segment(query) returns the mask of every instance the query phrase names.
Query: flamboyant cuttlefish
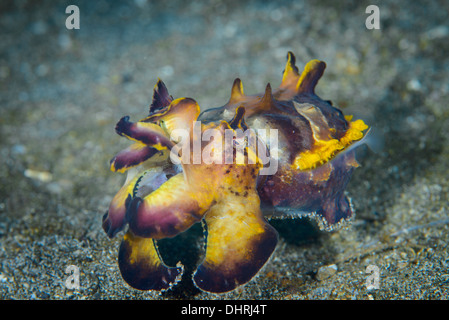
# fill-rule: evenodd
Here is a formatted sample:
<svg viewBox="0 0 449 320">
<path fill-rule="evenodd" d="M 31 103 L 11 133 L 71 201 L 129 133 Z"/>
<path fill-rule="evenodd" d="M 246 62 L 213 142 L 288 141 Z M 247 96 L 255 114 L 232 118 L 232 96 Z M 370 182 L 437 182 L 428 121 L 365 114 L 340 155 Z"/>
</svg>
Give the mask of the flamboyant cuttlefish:
<svg viewBox="0 0 449 320">
<path fill-rule="evenodd" d="M 265 218 L 307 214 L 316 217 L 322 227 L 329 229 L 350 218 L 354 212 L 344 190 L 357 163 L 354 150 L 366 135 L 368 127 L 362 120 L 352 121 L 352 116 L 346 116 L 329 101 L 324 101 L 315 94 L 314 89 L 325 68 L 325 62 L 314 60 L 308 62 L 301 74 L 296 66 L 294 55 L 289 52 L 281 84 L 274 92 L 269 83 L 263 94 L 245 95 L 240 79 L 235 79 L 230 99 L 223 107 L 204 110 L 201 114 L 199 105 L 191 98 L 172 98 L 162 80 L 156 83 L 148 117 L 132 123 L 128 116 L 120 119 L 115 128 L 116 132 L 134 142 L 128 148 L 118 153 L 111 161 L 111 171 L 128 173 L 125 184 L 114 197 L 103 219 L 103 228 L 110 238 L 129 225 L 119 250 L 118 263 L 123 278 L 130 286 L 142 290 L 166 290 L 180 280 L 183 270 L 181 263 L 174 267 L 166 266 L 158 253 L 157 240 L 176 236 L 201 220 L 205 229 L 205 257 L 193 275 L 194 284 L 203 291 L 218 293 L 230 291 L 252 279 L 271 256 L 278 241 L 278 234 Z"/>
</svg>

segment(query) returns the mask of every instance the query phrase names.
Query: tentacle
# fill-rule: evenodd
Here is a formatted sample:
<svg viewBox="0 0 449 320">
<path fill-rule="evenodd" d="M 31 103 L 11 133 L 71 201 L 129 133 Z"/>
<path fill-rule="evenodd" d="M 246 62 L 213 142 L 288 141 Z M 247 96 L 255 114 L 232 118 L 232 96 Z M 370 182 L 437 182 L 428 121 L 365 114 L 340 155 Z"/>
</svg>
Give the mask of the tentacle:
<svg viewBox="0 0 449 320">
<path fill-rule="evenodd" d="M 141 290 L 155 290 L 159 291 L 168 289 L 180 280 L 184 269 L 180 263 L 175 267 L 170 267 L 166 266 L 160 257 L 154 240 L 150 238 L 145 238 L 139 237 L 128 231 L 123 240 L 120 246 L 118 260 L 120 272 L 124 280 L 132 287 Z"/>
<path fill-rule="evenodd" d="M 189 228 L 195 223 L 200 221 L 213 200 L 212 195 L 200 192 L 190 186 L 185 180 L 183 174 L 178 174 L 161 185 L 157 190 L 142 198 L 138 196 L 134 197 L 131 202 L 127 214 L 127 218 L 129 226 L 133 233 L 139 236 L 157 239 L 169 237 L 173 237 Z"/>
<path fill-rule="evenodd" d="M 144 144 L 139 142 L 136 142 L 129 147 L 119 152 L 110 162 L 110 167 L 111 171 L 118 172 L 123 172 L 144 162 L 151 158 L 151 162 L 155 163 L 164 161 L 168 158 L 168 154 L 167 150 L 158 150 L 158 149 Z"/>
<path fill-rule="evenodd" d="M 127 181 L 121 189 L 117 193 L 114 197 L 110 204 L 109 209 L 103 217 L 102 226 L 109 238 L 113 238 L 115 234 L 122 230 L 126 223 L 125 216 L 132 199 L 135 187 L 139 180 L 145 173 L 142 173 Z"/>
<path fill-rule="evenodd" d="M 212 207 L 205 217 L 205 222 L 207 226 L 206 255 L 204 260 L 196 271 L 193 278 L 197 287 L 205 291 L 218 293 L 232 290 L 252 279 L 255 275 L 267 261 L 275 249 L 278 239 L 277 231 L 265 221 L 259 208 L 259 200 L 256 191 L 252 190 L 238 196 L 229 196 Z"/>
<path fill-rule="evenodd" d="M 146 145 L 151 146 L 159 150 L 170 149 L 174 144 L 170 140 L 165 131 L 161 127 L 157 125 L 152 123 L 142 122 L 141 121 L 133 123 L 134 122 L 129 121 L 129 116 L 125 116 L 117 123 L 116 127 L 116 131 L 119 135 L 124 136 L 133 141 L 142 143 Z"/>
</svg>

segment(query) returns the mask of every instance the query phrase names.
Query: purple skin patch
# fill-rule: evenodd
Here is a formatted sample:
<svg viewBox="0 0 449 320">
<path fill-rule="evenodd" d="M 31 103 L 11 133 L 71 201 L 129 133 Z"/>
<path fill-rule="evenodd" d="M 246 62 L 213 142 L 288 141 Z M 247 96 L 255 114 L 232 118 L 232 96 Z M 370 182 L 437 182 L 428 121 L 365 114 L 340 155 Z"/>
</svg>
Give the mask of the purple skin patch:
<svg viewBox="0 0 449 320">
<path fill-rule="evenodd" d="M 324 226 L 334 226 L 352 217 L 352 209 L 344 192 L 352 173 L 355 168 L 348 160 L 354 157 L 353 151 L 347 153 L 322 166 L 314 170 L 307 172 L 299 172 L 293 176 L 292 180 L 288 183 L 284 182 L 279 176 L 271 176 L 258 186 L 258 192 L 261 199 L 263 211 L 268 215 L 294 216 L 297 213 L 313 213 L 324 219 Z M 330 171 L 328 178 L 324 180 L 314 178 L 314 172 L 325 169 Z"/>
</svg>

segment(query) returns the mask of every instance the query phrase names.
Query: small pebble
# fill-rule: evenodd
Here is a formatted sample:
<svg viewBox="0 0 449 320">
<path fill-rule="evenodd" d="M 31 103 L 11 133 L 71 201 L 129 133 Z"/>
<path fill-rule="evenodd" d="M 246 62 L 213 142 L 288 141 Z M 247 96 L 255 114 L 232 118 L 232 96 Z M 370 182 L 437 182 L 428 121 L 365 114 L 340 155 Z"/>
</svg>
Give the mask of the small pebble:
<svg viewBox="0 0 449 320">
<path fill-rule="evenodd" d="M 34 180 L 38 180 L 42 182 L 48 182 L 52 180 L 52 175 L 50 172 L 44 171 L 39 171 L 31 169 L 27 169 L 24 173 L 25 177 L 30 178 Z"/>
<path fill-rule="evenodd" d="M 319 268 L 316 275 L 316 279 L 319 281 L 322 281 L 331 277 L 337 272 L 338 268 L 336 264 L 330 264 L 332 265 L 323 266 Z"/>
</svg>

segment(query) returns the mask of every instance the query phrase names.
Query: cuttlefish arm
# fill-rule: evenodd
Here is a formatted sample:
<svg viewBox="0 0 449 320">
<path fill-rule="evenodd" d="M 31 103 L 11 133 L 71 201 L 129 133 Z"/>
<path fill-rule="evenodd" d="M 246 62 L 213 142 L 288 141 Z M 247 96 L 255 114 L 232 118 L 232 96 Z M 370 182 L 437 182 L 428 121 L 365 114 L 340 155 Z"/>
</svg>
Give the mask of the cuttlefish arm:
<svg viewBox="0 0 449 320">
<path fill-rule="evenodd" d="M 204 291 L 219 293 L 226 292 L 246 283 L 254 277 L 267 261 L 275 249 L 278 239 L 278 235 L 275 229 L 264 220 L 259 208 L 257 194 L 252 194 L 248 203 L 237 198 L 228 198 L 224 201 L 212 207 L 204 220 L 207 227 L 207 236 L 206 255 L 204 260 L 198 268 L 193 278 L 197 287 Z"/>
<path fill-rule="evenodd" d="M 168 289 L 175 284 L 182 278 L 183 268 L 180 263 L 175 267 L 169 267 L 165 265 L 159 255 L 155 241 L 150 238 L 144 238 L 135 235 L 129 230 L 124 237 L 120 246 L 118 258 L 119 268 L 123 278 L 128 284 L 134 288 L 141 290 L 155 290 L 159 291 Z"/>
<path fill-rule="evenodd" d="M 126 223 L 126 219 L 125 219 L 127 210 L 132 200 L 135 188 L 139 180 L 143 174 L 136 175 L 128 181 L 127 180 L 122 187 L 116 194 L 113 198 L 109 206 L 108 210 L 103 217 L 102 226 L 109 238 L 113 238 L 116 234 L 124 228 Z"/>
<path fill-rule="evenodd" d="M 161 150 L 157 148 L 138 142 L 136 142 L 129 147 L 119 152 L 110 162 L 110 167 L 111 171 L 118 172 L 124 172 L 131 168 L 135 167 L 148 160 L 154 163 L 161 162 L 167 159 L 169 154 L 168 150 Z"/>
<path fill-rule="evenodd" d="M 207 192 L 201 192 L 194 185 L 187 183 L 182 172 L 164 183 L 155 191 L 144 197 L 135 196 L 130 203 L 127 214 L 130 229 L 138 236 L 156 239 L 160 239 L 169 237 L 173 237 L 189 228 L 195 223 L 200 221 L 214 199 L 211 194 Z"/>
<path fill-rule="evenodd" d="M 154 191 L 146 195 L 139 195 L 140 190 L 138 190 L 128 204 L 126 219 L 129 225 L 129 229 L 122 242 L 119 252 L 119 266 L 123 279 L 132 287 L 141 290 L 164 290 L 169 288 L 180 279 L 183 269 L 180 263 L 175 267 L 170 267 L 165 265 L 157 250 L 156 240 L 175 236 L 191 227 L 195 223 L 200 221 L 211 204 L 213 199 L 210 192 L 202 192 L 197 188 L 188 184 L 185 180 L 183 174 L 179 174 L 170 178 Z"/>
<path fill-rule="evenodd" d="M 164 100 L 163 103 L 171 103 L 158 112 L 160 113 L 154 113 L 147 117 L 139 121 L 135 122 L 130 121 L 129 116 L 123 117 L 117 124 L 115 129 L 116 133 L 129 139 L 134 142 L 131 146 L 119 152 L 110 162 L 110 167 L 112 171 L 119 172 L 124 172 L 129 169 L 145 162 L 148 164 L 150 162 L 155 163 L 168 160 L 170 150 L 176 145 L 171 138 L 172 132 L 177 129 L 182 129 L 191 134 L 193 123 L 196 119 L 199 113 L 199 106 L 193 99 L 187 98 L 181 98 L 174 100 Z M 155 89 L 155 103 L 159 101 L 159 91 Z M 163 84 L 158 84 L 164 88 Z"/>
<path fill-rule="evenodd" d="M 224 177 L 219 192 L 221 196 L 220 200 L 212 206 L 206 215 L 204 220 L 206 228 L 206 256 L 195 273 L 193 279 L 197 287 L 204 291 L 219 293 L 226 292 L 246 283 L 254 277 L 271 256 L 278 242 L 278 233 L 264 218 L 260 209 L 260 201 L 255 186 L 255 180 L 259 169 L 254 165 L 244 165 L 238 166 L 234 165 L 234 170 Z"/>
</svg>

